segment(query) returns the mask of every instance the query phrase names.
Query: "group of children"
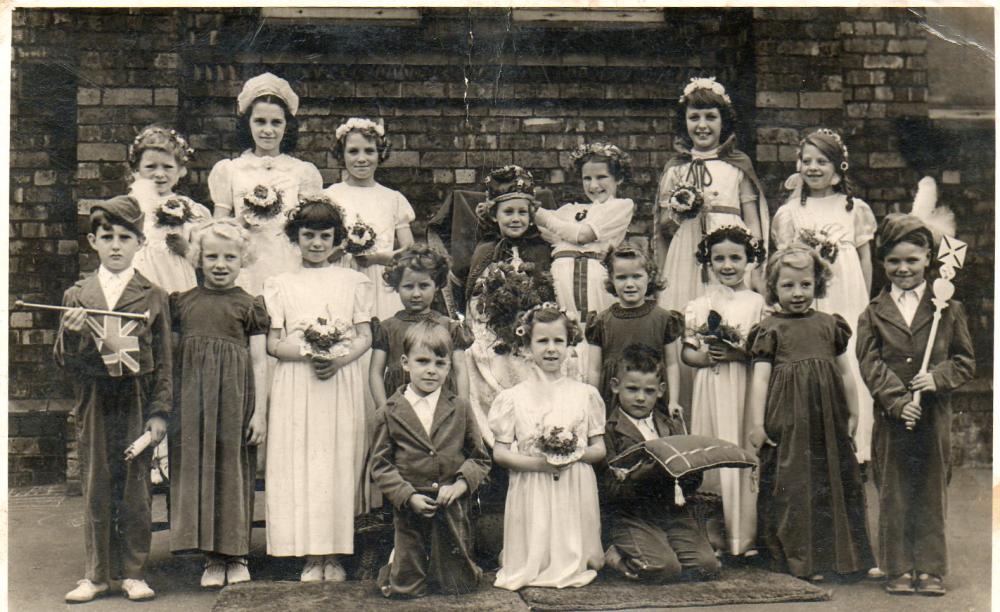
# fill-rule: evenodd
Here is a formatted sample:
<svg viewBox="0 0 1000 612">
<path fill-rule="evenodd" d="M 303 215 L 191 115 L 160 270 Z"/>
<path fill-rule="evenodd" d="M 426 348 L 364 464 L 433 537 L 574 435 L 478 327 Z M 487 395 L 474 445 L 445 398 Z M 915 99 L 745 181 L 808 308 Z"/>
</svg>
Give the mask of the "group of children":
<svg viewBox="0 0 1000 612">
<path fill-rule="evenodd" d="M 268 73 L 248 80 L 237 100 L 240 157 L 216 163 L 209 178 L 214 219 L 204 207 L 173 193 L 191 150 L 177 132 L 154 126 L 141 131 L 129 151 L 136 188 L 91 208 L 89 238 L 102 266 L 66 292 L 57 355 L 77 384 L 87 572 L 66 601 L 91 601 L 118 579 L 129 600 L 154 597 L 142 574 L 150 543 L 150 450 L 123 460 L 127 446 L 148 431 L 154 445 L 169 434 L 171 550 L 204 552 L 203 587 L 250 581 L 248 565 L 258 447 L 265 452 L 267 554 L 303 557 L 302 582 L 346 580 L 340 557 L 354 553 L 354 516 L 391 503 L 395 546 L 377 581 L 387 598 L 470 592 L 479 584 L 470 504 L 479 486 L 502 469 L 509 474 L 497 588 L 584 586 L 606 564 L 630 579 L 661 581 L 718 576 L 718 554 L 753 555 L 760 545 L 778 569 L 806 578 L 856 574 L 874 567 L 859 460 L 873 462 L 880 502 L 879 561 L 891 593 L 943 594 L 945 489 L 949 456 L 949 392 L 972 377 L 974 362 L 963 310 L 953 301 L 941 316 L 928 373 L 919 372 L 933 309 L 927 289 L 935 237 L 917 216 L 892 214 L 877 229 L 869 207 L 851 194 L 846 148 L 837 134 L 821 129 L 802 140 L 793 195 L 771 220 L 749 158 L 734 148 L 732 101 L 715 79 L 693 79 L 678 101 L 678 157 L 665 168 L 657 198 L 654 255 L 624 239 L 636 205 L 617 193 L 631 172 L 629 155 L 610 143 L 582 144 L 572 156 L 587 201 L 547 210 L 536 201 L 531 173 L 513 165 L 493 171 L 485 182 L 487 199 L 477 210 L 484 238 L 471 260 L 464 322 L 433 310 L 435 296 L 448 284 L 449 257 L 412 239 L 413 210 L 403 195 L 375 182 L 375 170 L 390 155 L 383 124 L 355 117 L 337 128 L 334 155 L 344 163 L 345 179 L 323 190 L 317 168 L 293 157 L 298 99 L 286 81 Z M 708 539 L 664 472 L 651 465 L 626 473 L 607 462 L 636 443 L 686 432 L 758 449 L 759 489 L 748 470 L 711 470 L 676 483 L 687 493 L 710 490 L 722 496 L 726 538 Z M 86 308 L 137 314 L 135 355 L 110 368 L 98 316 Z M 873 241 L 891 285 L 869 304 Z M 357 229 L 374 237 L 362 250 L 345 248 Z"/>
</svg>

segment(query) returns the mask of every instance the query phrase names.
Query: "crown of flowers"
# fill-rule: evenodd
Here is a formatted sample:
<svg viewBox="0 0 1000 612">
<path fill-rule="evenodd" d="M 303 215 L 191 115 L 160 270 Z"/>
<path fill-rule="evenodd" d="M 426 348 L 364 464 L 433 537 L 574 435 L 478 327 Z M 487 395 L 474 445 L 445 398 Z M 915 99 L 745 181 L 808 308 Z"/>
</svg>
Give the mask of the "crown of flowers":
<svg viewBox="0 0 1000 612">
<path fill-rule="evenodd" d="M 336 128 L 335 137 L 337 141 L 343 140 L 350 131 L 356 130 L 366 134 L 373 134 L 380 138 L 384 138 L 385 134 L 384 124 L 380 118 L 378 122 L 365 118 L 352 117 Z"/>
<path fill-rule="evenodd" d="M 701 89 L 706 89 L 711 91 L 722 98 L 728 104 L 732 104 L 731 100 L 722 84 L 717 81 L 715 76 L 709 77 L 699 77 L 691 78 L 689 83 L 685 86 L 679 101 L 683 105 L 689 96 L 695 91 Z"/>
<path fill-rule="evenodd" d="M 484 180 L 484 186 L 489 187 L 489 185 L 496 183 L 512 183 L 520 190 L 528 191 L 533 189 L 534 185 L 534 179 L 530 172 L 520 166 L 516 165 L 510 164 L 493 171 Z"/>
<path fill-rule="evenodd" d="M 534 179 L 530 172 L 518 165 L 506 165 L 493 171 L 484 179 L 483 183 L 489 193 L 492 185 L 498 185 L 497 189 L 514 189 L 512 190 L 486 199 L 478 204 L 475 211 L 481 221 L 488 222 L 493 221 L 493 215 L 497 205 L 504 201 L 514 199 L 525 199 L 535 203 L 534 192 Z"/>
<path fill-rule="evenodd" d="M 571 154 L 571 160 L 575 164 L 580 160 L 590 155 L 597 155 L 617 160 L 621 166 L 628 166 L 631 162 L 630 156 L 616 145 L 605 142 L 595 142 L 579 145 Z"/>
<path fill-rule="evenodd" d="M 807 142 L 809 137 L 816 134 L 820 134 L 830 138 L 840 147 L 843 159 L 840 165 L 840 170 L 845 173 L 849 168 L 849 155 L 848 150 L 840 135 L 832 129 L 826 128 L 821 128 L 800 140 L 798 150 L 800 159 L 802 149 Z"/>
<path fill-rule="evenodd" d="M 195 153 L 194 149 L 190 147 L 186 139 L 173 129 L 168 129 L 158 126 L 149 126 L 139 132 L 129 147 L 128 154 L 128 158 L 129 162 L 135 164 L 140 147 L 145 141 L 156 136 L 161 136 L 171 143 L 181 163 L 186 164 L 190 158 Z"/>
<path fill-rule="evenodd" d="M 742 240 L 750 254 L 749 262 L 759 262 L 764 261 L 766 255 L 766 251 L 761 241 L 756 238 L 744 227 L 737 225 L 725 225 L 717 228 L 710 233 L 704 236 L 699 243 L 695 255 L 696 259 L 700 264 L 708 265 L 711 257 L 709 245 L 714 236 L 724 233 L 731 236 L 735 234 Z"/>
<path fill-rule="evenodd" d="M 309 194 L 299 194 L 299 199 L 297 204 L 289 209 L 285 212 L 287 223 L 294 223 L 302 212 L 306 206 L 314 204 L 327 204 L 336 210 L 339 214 L 342 220 L 346 223 L 346 218 L 344 209 L 338 204 L 322 193 L 313 193 Z"/>
<path fill-rule="evenodd" d="M 567 312 L 559 306 L 556 302 L 547 301 L 538 304 L 520 314 L 517 319 L 518 323 L 515 329 L 515 334 L 520 337 L 524 337 L 528 332 L 531 323 L 536 313 L 542 310 L 554 310 L 558 312 L 562 315 L 568 317 Z"/>
</svg>

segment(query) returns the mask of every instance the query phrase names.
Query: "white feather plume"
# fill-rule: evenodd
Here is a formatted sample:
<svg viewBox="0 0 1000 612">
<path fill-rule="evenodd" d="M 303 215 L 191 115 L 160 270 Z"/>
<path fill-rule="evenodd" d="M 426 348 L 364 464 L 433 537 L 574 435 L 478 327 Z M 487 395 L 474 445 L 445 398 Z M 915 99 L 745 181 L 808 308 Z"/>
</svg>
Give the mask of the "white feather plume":
<svg viewBox="0 0 1000 612">
<path fill-rule="evenodd" d="M 919 181 L 917 190 L 910 213 L 920 219 L 934 235 L 935 240 L 939 241 L 942 235 L 951 237 L 955 235 L 956 224 L 953 212 L 947 206 L 937 206 L 938 192 L 935 180 L 929 176 L 925 176 Z"/>
<path fill-rule="evenodd" d="M 142 211 L 148 214 L 155 209 L 161 199 L 158 193 L 154 182 L 150 179 L 136 178 L 130 187 L 129 193 L 139 204 Z"/>
</svg>

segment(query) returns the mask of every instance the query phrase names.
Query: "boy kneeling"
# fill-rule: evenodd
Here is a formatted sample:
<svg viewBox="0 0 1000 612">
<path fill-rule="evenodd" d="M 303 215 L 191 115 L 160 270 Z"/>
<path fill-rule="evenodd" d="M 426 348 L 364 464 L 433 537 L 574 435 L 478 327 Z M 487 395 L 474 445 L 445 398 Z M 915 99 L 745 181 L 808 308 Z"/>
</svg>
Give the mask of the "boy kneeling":
<svg viewBox="0 0 1000 612">
<path fill-rule="evenodd" d="M 707 538 L 702 532 L 687 506 L 677 506 L 674 501 L 674 483 L 658 466 L 646 464 L 630 474 L 605 465 L 601 475 L 602 513 L 610 527 L 606 563 L 630 579 L 654 582 L 669 582 L 684 578 L 700 580 L 713 579 L 718 576 L 720 565 Z M 616 395 L 616 406 L 606 423 L 605 438 L 609 457 L 614 457 L 634 445 L 651 439 L 683 433 L 666 413 L 654 409 L 667 388 L 661 376 L 663 369 L 660 353 L 647 345 L 633 344 L 625 348 L 611 387 Z M 701 475 L 681 480 L 682 488 L 687 495 L 692 493 L 701 485 Z"/>
<path fill-rule="evenodd" d="M 372 470 L 373 478 L 394 507 L 394 550 L 389 562 L 379 573 L 378 584 L 384 596 L 421 597 L 427 593 L 428 583 L 447 594 L 469 593 L 477 588 L 482 572 L 473 559 L 473 538 L 469 500 L 489 471 L 490 461 L 470 405 L 465 399 L 441 390 L 450 369 L 453 346 L 449 331 L 439 324 L 429 321 L 413 325 L 405 334 L 402 364 L 410 379 L 409 384 L 395 393 L 376 417 Z"/>
</svg>

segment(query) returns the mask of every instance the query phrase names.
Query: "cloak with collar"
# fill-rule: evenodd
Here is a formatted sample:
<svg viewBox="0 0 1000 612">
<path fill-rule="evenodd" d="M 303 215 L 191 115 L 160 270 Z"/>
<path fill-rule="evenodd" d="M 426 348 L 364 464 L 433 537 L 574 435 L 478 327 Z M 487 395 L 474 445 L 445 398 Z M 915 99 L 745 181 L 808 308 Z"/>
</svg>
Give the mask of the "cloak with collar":
<svg viewBox="0 0 1000 612">
<path fill-rule="evenodd" d="M 126 369 L 123 376 L 148 377 L 150 385 L 143 410 L 145 418 L 155 415 L 164 416 L 171 411 L 172 397 L 172 367 L 171 320 L 167 293 L 136 270 L 115 305 L 108 305 L 96 273 L 76 283 L 64 293 L 62 305 L 134 313 L 150 313 L 146 321 L 138 321 L 139 360 L 140 368 L 138 374 L 133 374 Z M 54 350 L 54 356 L 58 364 L 69 370 L 75 384 L 88 384 L 92 378 L 110 377 L 90 331 L 75 333 L 60 327 Z"/>
</svg>

